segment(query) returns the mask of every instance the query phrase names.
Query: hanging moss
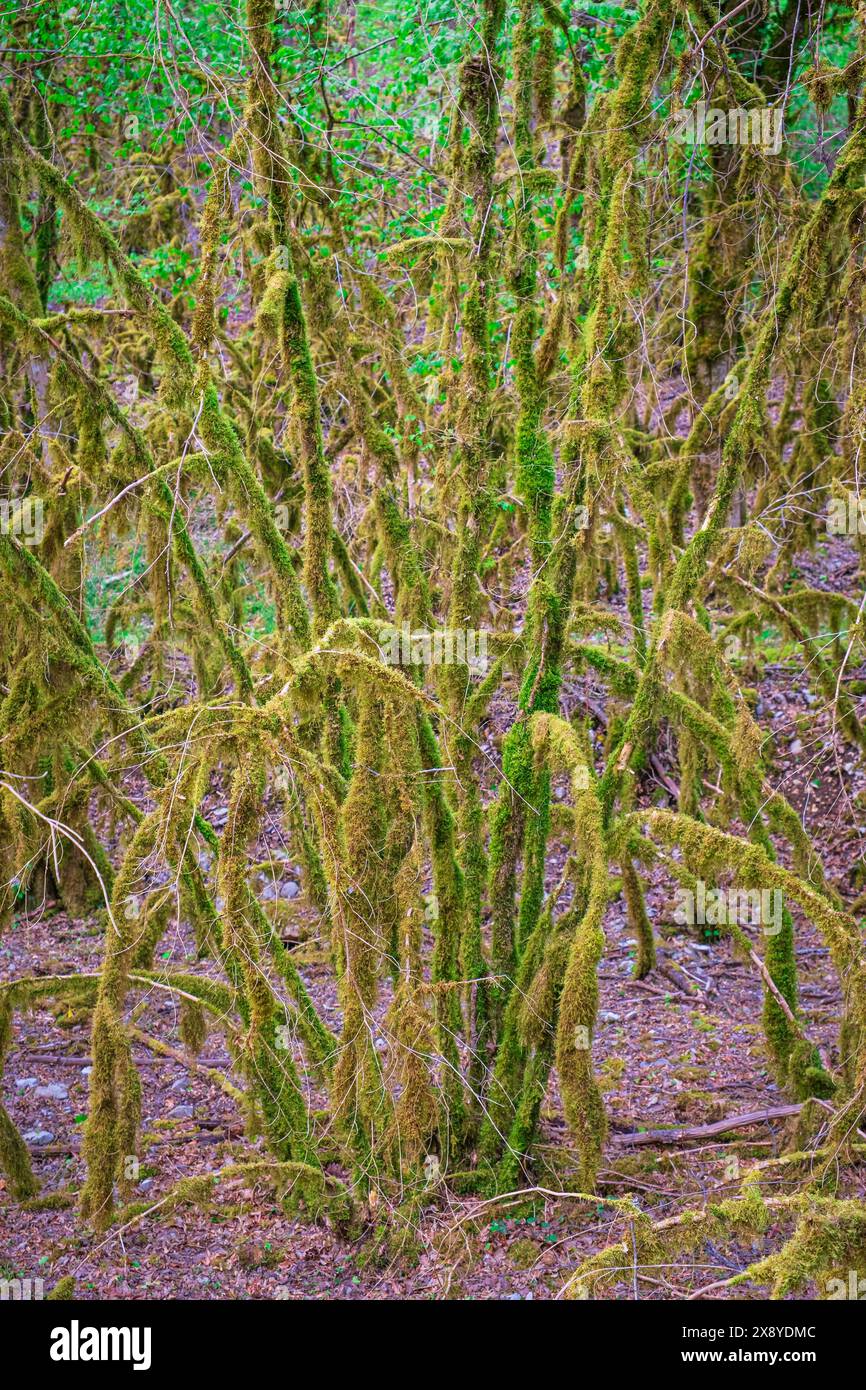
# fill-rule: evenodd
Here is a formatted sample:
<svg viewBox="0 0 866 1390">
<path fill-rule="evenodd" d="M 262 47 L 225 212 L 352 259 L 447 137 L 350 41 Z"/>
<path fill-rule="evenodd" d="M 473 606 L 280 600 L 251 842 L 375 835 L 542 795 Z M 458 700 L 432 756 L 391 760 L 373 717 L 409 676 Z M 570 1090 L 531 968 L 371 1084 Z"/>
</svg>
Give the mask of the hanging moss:
<svg viewBox="0 0 866 1390">
<path fill-rule="evenodd" d="M 637 950 L 635 960 L 634 973 L 635 979 L 643 979 L 656 965 L 655 942 L 651 923 L 647 913 L 641 883 L 630 861 L 626 860 L 623 864 L 623 887 L 630 928 L 637 940 Z"/>
<path fill-rule="evenodd" d="M 4 1106 L 0 1100 L 0 1162 L 11 1194 L 17 1201 L 32 1198 L 38 1190 L 39 1185 L 32 1171 L 27 1148 Z M 0 1083 L 11 1041 L 12 1009 L 8 992 L 0 995 Z"/>
</svg>

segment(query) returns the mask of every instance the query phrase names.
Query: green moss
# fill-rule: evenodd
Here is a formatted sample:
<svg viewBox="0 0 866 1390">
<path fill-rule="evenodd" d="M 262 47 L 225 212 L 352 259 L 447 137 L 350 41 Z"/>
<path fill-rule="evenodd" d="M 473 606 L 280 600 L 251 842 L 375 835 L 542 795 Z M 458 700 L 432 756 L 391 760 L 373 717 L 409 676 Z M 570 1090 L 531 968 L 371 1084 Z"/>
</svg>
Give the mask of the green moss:
<svg viewBox="0 0 866 1390">
<path fill-rule="evenodd" d="M 52 1289 L 46 1296 L 46 1300 L 59 1301 L 66 1301 L 72 1299 L 75 1291 L 76 1279 L 72 1276 L 65 1276 L 57 1282 Z"/>
</svg>

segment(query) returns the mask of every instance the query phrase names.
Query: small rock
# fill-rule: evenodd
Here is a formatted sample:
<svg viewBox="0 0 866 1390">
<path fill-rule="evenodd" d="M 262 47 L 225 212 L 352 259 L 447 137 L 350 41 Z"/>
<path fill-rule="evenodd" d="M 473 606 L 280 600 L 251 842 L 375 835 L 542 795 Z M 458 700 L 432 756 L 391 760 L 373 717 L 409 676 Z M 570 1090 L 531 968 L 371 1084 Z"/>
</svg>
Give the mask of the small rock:
<svg viewBox="0 0 866 1390">
<path fill-rule="evenodd" d="M 797 755 L 801 753 L 803 749 L 803 745 L 801 740 L 797 737 L 789 746 L 788 752 L 793 755 Z"/>
<path fill-rule="evenodd" d="M 22 1090 L 31 1089 L 38 1086 L 38 1078 L 20 1078 L 16 1080 L 15 1084 L 18 1089 Z"/>
<path fill-rule="evenodd" d="M 273 900 L 276 896 L 276 887 L 272 881 L 266 881 L 261 890 L 260 896 L 262 900 L 268 901 Z"/>
<path fill-rule="evenodd" d="M 620 1016 L 616 1013 L 608 1011 L 600 1011 L 598 1016 L 600 1021 L 606 1023 L 619 1022 Z"/>
<path fill-rule="evenodd" d="M 149 1177 L 140 1181 L 139 1186 L 141 1190 L 148 1191 L 153 1185 L 153 1178 Z"/>
<path fill-rule="evenodd" d="M 187 1091 L 189 1086 L 188 1080 L 184 1077 L 179 1077 L 170 1085 L 170 1090 L 174 1092 L 183 1091 Z"/>
<path fill-rule="evenodd" d="M 23 1137 L 26 1143 L 36 1146 L 47 1145 L 53 1142 L 55 1137 L 53 1133 L 47 1130 L 35 1129 L 24 1132 Z"/>
<path fill-rule="evenodd" d="M 69 1093 L 67 1087 L 59 1083 L 54 1083 L 44 1086 L 38 1086 L 35 1092 L 37 1097 L 48 1098 L 53 1100 L 60 1101 L 67 1099 Z"/>
<path fill-rule="evenodd" d="M 280 896 L 284 898 L 291 899 L 295 898 L 298 894 L 299 890 L 299 884 L 292 880 L 287 880 L 280 885 Z"/>
<path fill-rule="evenodd" d="M 194 1113 L 193 1106 L 186 1104 L 181 1104 L 174 1107 L 169 1113 L 169 1118 L 186 1119 L 192 1119 Z"/>
</svg>

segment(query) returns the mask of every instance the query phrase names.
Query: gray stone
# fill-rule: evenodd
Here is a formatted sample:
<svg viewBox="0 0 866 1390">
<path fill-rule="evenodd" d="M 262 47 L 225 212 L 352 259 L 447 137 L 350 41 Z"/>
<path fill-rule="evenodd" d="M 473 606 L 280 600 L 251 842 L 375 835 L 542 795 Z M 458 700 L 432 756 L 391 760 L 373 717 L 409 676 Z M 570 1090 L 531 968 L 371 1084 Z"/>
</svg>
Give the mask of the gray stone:
<svg viewBox="0 0 866 1390">
<path fill-rule="evenodd" d="M 67 1099 L 69 1094 L 67 1087 L 59 1083 L 54 1083 L 44 1086 L 38 1086 L 35 1092 L 36 1096 L 53 1100 L 60 1101 Z"/>
<path fill-rule="evenodd" d="M 24 1132 L 23 1137 L 26 1143 L 36 1146 L 48 1145 L 53 1142 L 55 1137 L 53 1133 L 47 1130 L 35 1129 Z"/>
<path fill-rule="evenodd" d="M 169 1113 L 170 1118 L 185 1119 L 189 1119 L 193 1118 L 194 1111 L 192 1105 L 184 1104 L 179 1104 L 172 1109 Z"/>
</svg>

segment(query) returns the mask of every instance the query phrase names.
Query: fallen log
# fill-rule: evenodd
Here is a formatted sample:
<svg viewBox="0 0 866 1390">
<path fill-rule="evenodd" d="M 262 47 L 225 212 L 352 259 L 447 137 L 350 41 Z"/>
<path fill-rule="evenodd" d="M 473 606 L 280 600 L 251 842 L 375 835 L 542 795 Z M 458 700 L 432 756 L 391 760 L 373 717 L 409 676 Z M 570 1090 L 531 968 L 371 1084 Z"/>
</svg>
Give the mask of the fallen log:
<svg viewBox="0 0 866 1390">
<path fill-rule="evenodd" d="M 672 1142 L 710 1138 L 729 1131 L 772 1120 L 785 1118 L 799 1113 L 803 1103 L 793 1103 L 787 1105 L 772 1107 L 745 1113 L 701 1126 L 641 1131 L 610 1135 L 610 1141 L 616 1144 L 635 1145 Z"/>
</svg>

